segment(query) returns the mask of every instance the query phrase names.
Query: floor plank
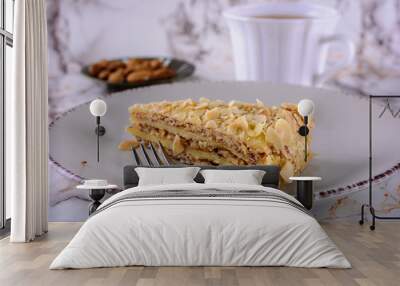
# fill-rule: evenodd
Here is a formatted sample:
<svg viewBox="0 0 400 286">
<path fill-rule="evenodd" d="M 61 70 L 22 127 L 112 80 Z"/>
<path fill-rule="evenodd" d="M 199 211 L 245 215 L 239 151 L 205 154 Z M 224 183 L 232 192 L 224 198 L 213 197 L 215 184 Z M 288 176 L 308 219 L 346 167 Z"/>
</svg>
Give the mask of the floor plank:
<svg viewBox="0 0 400 286">
<path fill-rule="evenodd" d="M 76 270 L 49 271 L 48 267 L 51 262 L 80 228 L 81 223 L 50 223 L 50 230 L 48 234 L 29 244 L 10 244 L 7 238 L 0 240 L 0 285 L 6 286 L 67 285 L 82 285 L 86 286 L 97 285 L 176 286 L 186 285 L 201 286 L 215 286 L 219 285 L 236 286 L 296 285 L 313 286 L 325 285 L 384 286 L 399 285 L 398 275 L 400 271 L 400 225 L 396 222 L 385 222 L 379 223 L 375 232 L 369 231 L 368 226 L 359 226 L 356 222 L 348 221 L 322 222 L 323 228 L 348 258 L 352 264 L 353 268 L 348 270 L 336 269 L 314 269 L 279 267 L 129 267 Z"/>
</svg>

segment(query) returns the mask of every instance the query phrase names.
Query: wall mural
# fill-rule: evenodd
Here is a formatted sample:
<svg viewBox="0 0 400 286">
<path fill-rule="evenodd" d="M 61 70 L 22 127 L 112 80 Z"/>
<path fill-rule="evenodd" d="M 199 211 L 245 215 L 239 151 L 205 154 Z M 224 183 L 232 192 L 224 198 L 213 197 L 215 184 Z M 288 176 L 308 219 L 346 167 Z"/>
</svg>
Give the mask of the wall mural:
<svg viewBox="0 0 400 286">
<path fill-rule="evenodd" d="M 56 122 L 61 117 L 66 124 L 77 124 L 74 130 L 77 131 L 79 123 L 71 118 L 78 116 L 79 106 L 99 96 L 111 96 L 103 83 L 83 75 L 82 69 L 88 65 L 106 59 L 115 59 L 135 56 L 170 56 L 192 63 L 197 67 L 194 76 L 184 82 L 201 81 L 201 80 L 234 80 L 234 65 L 229 32 L 225 21 L 220 14 L 225 8 L 243 3 L 264 2 L 264 1 L 220 0 L 129 1 L 129 0 L 105 1 L 105 0 L 48 1 L 48 40 L 49 40 L 49 120 Z M 356 59 L 353 65 L 342 70 L 324 85 L 327 88 L 339 91 L 342 96 L 332 101 L 338 106 L 337 110 L 326 110 L 335 122 L 347 117 L 352 122 L 342 122 L 346 127 L 334 136 L 324 129 L 326 136 L 336 137 L 335 136 L 348 136 L 360 161 L 357 164 L 351 160 L 344 166 L 344 171 L 352 168 L 357 179 L 347 178 L 345 172 L 340 173 L 335 178 L 323 178 L 324 184 L 329 186 L 329 180 L 336 180 L 339 183 L 331 188 L 318 187 L 314 212 L 319 219 L 336 219 L 341 217 L 358 217 L 361 204 L 367 201 L 368 153 L 366 139 L 368 135 L 368 94 L 400 94 L 400 0 L 331 0 L 331 1 L 314 0 L 309 2 L 327 4 L 337 9 L 344 16 L 338 25 L 338 31 L 356 42 Z M 382 138 L 376 138 L 376 174 L 374 197 L 376 207 L 382 215 L 395 215 L 400 209 L 399 150 L 396 148 L 396 139 L 400 139 L 396 131 L 399 116 L 394 119 L 386 114 L 379 119 L 380 112 L 385 108 L 385 102 L 379 102 L 374 110 L 374 124 L 381 129 L 377 131 Z M 86 191 L 76 189 L 80 179 L 66 169 L 63 162 L 50 160 L 50 221 L 79 221 L 86 218 L 89 198 Z M 68 134 L 56 128 L 57 123 L 50 126 L 50 154 L 65 147 L 65 142 L 73 141 Z M 344 57 L 340 47 L 329 50 L 328 66 L 334 66 L 336 61 Z M 94 135 L 95 122 L 87 111 L 89 127 L 81 133 L 88 133 L 82 137 Z M 333 144 L 331 148 L 337 156 L 352 156 L 352 154 L 341 154 L 341 146 Z M 87 163 L 83 154 L 77 172 L 84 174 Z M 104 162 L 98 165 L 100 175 L 102 170 L 114 167 L 112 162 Z M 121 107 L 121 119 L 127 122 L 129 117 L 127 106 Z M 393 100 L 392 107 L 395 114 L 399 104 Z M 340 104 L 355 104 L 341 110 Z M 315 162 L 319 162 L 325 158 L 323 154 Z M 334 163 L 330 161 L 323 162 L 324 166 Z M 352 110 L 348 114 L 341 114 L 344 110 Z M 277 103 L 283 103 L 283 99 L 276 98 Z M 320 139 L 313 137 L 313 145 Z M 123 105 L 112 98 L 116 105 Z M 75 155 L 83 153 L 79 149 Z M 120 137 L 114 139 L 120 141 Z"/>
</svg>

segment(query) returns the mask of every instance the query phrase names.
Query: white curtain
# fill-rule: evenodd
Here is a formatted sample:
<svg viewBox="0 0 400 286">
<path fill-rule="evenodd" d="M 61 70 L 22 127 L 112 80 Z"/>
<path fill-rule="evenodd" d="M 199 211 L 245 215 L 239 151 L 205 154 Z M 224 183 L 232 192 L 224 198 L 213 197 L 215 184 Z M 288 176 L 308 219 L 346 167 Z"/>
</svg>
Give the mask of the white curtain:
<svg viewBox="0 0 400 286">
<path fill-rule="evenodd" d="M 10 242 L 27 242 L 32 240 L 46 232 L 48 228 L 48 109 L 47 58 L 47 40 L 45 0 L 15 0 L 14 45 L 13 93 L 6 100 L 6 186 L 11 192 L 11 231 Z"/>
</svg>

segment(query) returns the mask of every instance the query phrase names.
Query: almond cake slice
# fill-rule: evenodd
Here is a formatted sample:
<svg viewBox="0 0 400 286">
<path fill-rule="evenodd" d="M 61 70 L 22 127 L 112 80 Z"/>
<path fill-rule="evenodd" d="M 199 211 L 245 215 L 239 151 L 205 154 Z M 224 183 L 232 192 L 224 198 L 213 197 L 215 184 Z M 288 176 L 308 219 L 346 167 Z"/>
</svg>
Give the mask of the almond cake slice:
<svg viewBox="0 0 400 286">
<path fill-rule="evenodd" d="M 283 104 L 279 107 L 267 107 L 260 101 L 254 104 L 232 101 L 228 103 L 218 100 L 212 100 L 201 98 L 198 102 L 190 99 L 171 102 L 165 101 L 146 104 L 135 104 L 129 108 L 131 125 L 126 130 L 137 139 L 156 143 L 160 142 L 169 156 L 183 163 L 196 164 L 235 165 L 261 165 L 272 164 L 281 166 L 281 176 L 284 181 L 288 181 L 290 176 L 300 173 L 306 166 L 304 159 L 304 138 L 298 134 L 298 129 L 303 123 L 302 117 L 298 113 L 296 104 Z M 126 142 L 121 142 L 120 149 L 130 150 L 130 144 Z M 310 130 L 313 126 L 313 122 L 310 122 Z M 312 142 L 309 136 L 308 145 Z"/>
</svg>

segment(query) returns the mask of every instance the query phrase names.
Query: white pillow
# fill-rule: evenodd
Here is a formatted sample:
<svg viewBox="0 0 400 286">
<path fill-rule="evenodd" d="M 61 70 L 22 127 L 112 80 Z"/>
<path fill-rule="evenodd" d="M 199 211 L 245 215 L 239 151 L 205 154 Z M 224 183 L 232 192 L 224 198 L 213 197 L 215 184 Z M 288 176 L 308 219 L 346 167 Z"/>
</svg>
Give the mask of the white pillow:
<svg viewBox="0 0 400 286">
<path fill-rule="evenodd" d="M 139 177 L 138 185 L 141 186 L 154 185 L 177 184 L 191 183 L 195 183 L 194 179 L 201 168 L 197 167 L 193 167 L 171 168 L 150 168 L 136 167 L 135 170 Z"/>
<path fill-rule="evenodd" d="M 264 176 L 266 172 L 261 170 L 214 170 L 210 169 L 208 170 L 203 170 L 199 173 L 201 173 L 205 180 L 205 184 L 216 183 L 227 183 L 242 184 L 257 185 L 261 185 Z"/>
</svg>

